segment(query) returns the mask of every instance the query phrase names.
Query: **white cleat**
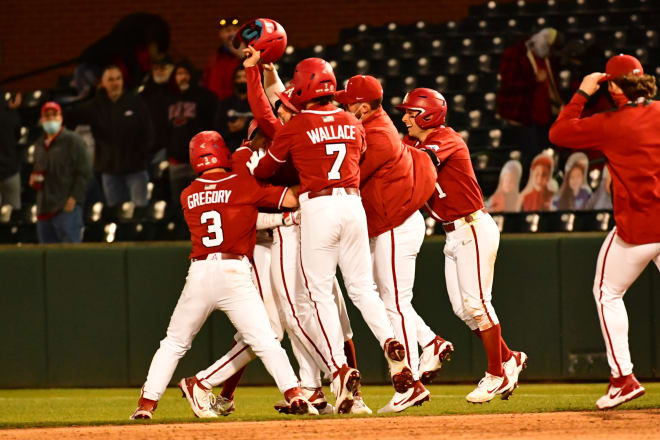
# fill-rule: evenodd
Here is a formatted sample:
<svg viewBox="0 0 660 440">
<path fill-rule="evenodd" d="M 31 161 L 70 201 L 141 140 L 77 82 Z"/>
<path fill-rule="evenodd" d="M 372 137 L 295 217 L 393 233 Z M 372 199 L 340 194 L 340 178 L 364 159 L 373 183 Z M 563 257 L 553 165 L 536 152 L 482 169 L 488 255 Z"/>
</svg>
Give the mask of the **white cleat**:
<svg viewBox="0 0 660 440">
<path fill-rule="evenodd" d="M 398 341 L 394 339 L 388 339 L 384 345 L 385 356 L 389 367 L 391 379 L 396 392 L 400 393 L 404 393 L 413 386 L 413 377 L 412 372 L 408 364 L 405 347 Z"/>
<path fill-rule="evenodd" d="M 430 397 L 430 393 L 419 380 L 414 385 L 414 386 L 404 393 L 400 393 L 396 392 L 388 404 L 378 410 L 378 414 L 387 413 L 392 413 L 401 412 L 410 407 L 415 406 L 421 406 L 423 402 L 428 401 Z"/>
<path fill-rule="evenodd" d="M 514 384 L 511 388 L 501 394 L 501 399 L 507 400 L 518 386 L 519 375 L 527 365 L 527 355 L 523 352 L 511 351 L 512 355 L 510 359 L 502 364 L 506 376 L 510 383 Z"/>
<path fill-rule="evenodd" d="M 218 414 L 212 409 L 212 406 L 215 401 L 215 397 L 211 391 L 202 385 L 200 381 L 194 376 L 190 377 L 184 378 L 179 381 L 178 385 L 182 392 L 182 397 L 187 399 L 196 417 L 203 418 L 217 418 Z"/>
<path fill-rule="evenodd" d="M 419 362 L 419 374 L 421 382 L 426 385 L 430 384 L 442 367 L 443 364 L 449 361 L 454 351 L 454 348 L 452 343 L 443 339 L 439 336 L 436 336 L 432 341 L 423 348 Z"/>
<path fill-rule="evenodd" d="M 331 387 L 336 396 L 335 409 L 335 414 L 349 414 L 354 403 L 354 394 L 359 387 L 360 375 L 359 370 L 351 368 L 344 364 L 339 370 L 335 372 L 332 382 Z"/>
<path fill-rule="evenodd" d="M 475 389 L 466 396 L 466 400 L 471 403 L 483 403 L 488 402 L 494 398 L 498 394 L 502 394 L 512 389 L 515 384 L 509 382 L 506 374 L 502 377 L 491 375 L 490 373 L 486 372 L 484 377 L 480 381 Z"/>
<path fill-rule="evenodd" d="M 307 388 L 303 387 L 302 390 L 304 395 L 307 399 L 317 410 L 320 415 L 324 415 L 333 414 L 334 410 L 333 406 L 329 404 L 323 392 L 321 387 L 315 388 Z"/>
<path fill-rule="evenodd" d="M 366 404 L 360 394 L 354 396 L 354 402 L 349 413 L 354 414 L 372 414 L 373 412 Z"/>
<path fill-rule="evenodd" d="M 645 392 L 645 390 L 637 380 L 633 374 L 617 378 L 610 377 L 610 382 L 606 394 L 600 397 L 596 403 L 597 408 L 602 410 L 614 408 L 614 407 L 642 396 Z"/>
</svg>

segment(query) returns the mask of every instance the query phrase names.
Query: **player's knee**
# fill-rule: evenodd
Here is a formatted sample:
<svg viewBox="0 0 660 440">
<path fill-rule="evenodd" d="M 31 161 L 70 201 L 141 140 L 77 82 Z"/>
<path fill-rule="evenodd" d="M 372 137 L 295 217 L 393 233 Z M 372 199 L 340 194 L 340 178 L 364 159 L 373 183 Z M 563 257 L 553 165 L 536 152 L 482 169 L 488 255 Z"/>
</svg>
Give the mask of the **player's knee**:
<svg viewBox="0 0 660 440">
<path fill-rule="evenodd" d="M 187 351 L 191 348 L 191 341 L 185 341 L 179 338 L 168 336 L 162 340 L 161 339 L 160 345 L 161 349 L 167 350 L 179 358 L 184 356 Z"/>
</svg>

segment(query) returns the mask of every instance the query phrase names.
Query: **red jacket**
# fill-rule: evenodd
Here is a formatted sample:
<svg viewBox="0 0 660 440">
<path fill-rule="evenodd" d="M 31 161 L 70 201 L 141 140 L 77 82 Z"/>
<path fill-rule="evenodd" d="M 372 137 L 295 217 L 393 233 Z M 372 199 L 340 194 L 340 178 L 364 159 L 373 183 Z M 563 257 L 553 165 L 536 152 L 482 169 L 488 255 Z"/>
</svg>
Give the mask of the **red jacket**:
<svg viewBox="0 0 660 440">
<path fill-rule="evenodd" d="M 660 102 L 645 101 L 640 103 L 629 103 L 609 112 L 601 113 L 585 118 L 579 118 L 588 99 L 579 91 L 564 108 L 550 130 L 550 139 L 554 144 L 573 149 L 591 149 L 600 150 L 606 157 L 612 178 L 613 194 L 613 206 L 618 235 L 626 242 L 631 244 L 660 243 L 660 124 Z"/>
<path fill-rule="evenodd" d="M 240 63 L 240 59 L 228 51 L 227 49 L 221 48 L 213 54 L 204 72 L 202 85 L 217 95 L 218 99 L 221 100 L 228 98 L 233 95 L 233 82 L 234 72 Z"/>
<path fill-rule="evenodd" d="M 360 166 L 360 185 L 362 200 L 367 218 L 369 237 L 377 236 L 400 225 L 426 202 L 434 191 L 436 176 L 435 168 L 426 154 L 403 144 L 395 127 L 386 112 L 381 108 L 362 121 L 366 136 L 367 148 Z"/>
</svg>

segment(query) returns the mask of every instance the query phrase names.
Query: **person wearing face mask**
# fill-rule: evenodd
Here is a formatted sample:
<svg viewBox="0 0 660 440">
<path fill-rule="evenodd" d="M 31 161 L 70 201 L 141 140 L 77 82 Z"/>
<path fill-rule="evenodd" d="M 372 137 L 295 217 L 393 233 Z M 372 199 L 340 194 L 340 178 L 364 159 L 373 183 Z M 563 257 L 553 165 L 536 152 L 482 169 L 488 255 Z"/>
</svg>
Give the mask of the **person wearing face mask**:
<svg viewBox="0 0 660 440">
<path fill-rule="evenodd" d="M 523 153 L 521 158 L 523 169 L 527 170 L 532 159 L 548 145 L 548 132 L 550 125 L 558 113 L 562 103 L 557 86 L 557 63 L 553 53 L 561 37 L 555 28 L 545 28 L 526 39 L 520 41 L 503 51 L 500 67 L 500 87 L 497 93 L 497 112 L 514 130 Z"/>
<path fill-rule="evenodd" d="M 215 95 L 199 85 L 199 78 L 197 70 L 193 64 L 186 59 L 176 64 L 173 73 L 173 86 L 170 91 L 167 103 L 167 156 L 169 163 L 169 173 L 171 197 L 173 203 L 178 204 L 181 191 L 191 183 L 196 176 L 189 163 L 189 141 L 196 133 L 213 129 L 213 117 L 217 102 Z"/>
<path fill-rule="evenodd" d="M 249 105 L 247 93 L 247 79 L 244 66 L 240 65 L 235 71 L 233 77 L 234 91 L 232 95 L 226 99 L 219 102 L 216 112 L 214 122 L 215 129 L 221 133 L 231 151 L 236 150 L 247 136 L 249 121 L 253 116 Z"/>
<path fill-rule="evenodd" d="M 62 127 L 62 109 L 56 102 L 51 101 L 42 105 L 40 122 L 45 134 L 36 144 L 34 170 L 29 177 L 29 183 L 37 192 L 37 230 L 40 243 L 81 242 L 83 235 L 83 223 L 82 206 L 92 174 L 91 160 L 85 144 L 81 137 L 74 132 Z"/>
<path fill-rule="evenodd" d="M 174 65 L 170 57 L 166 56 L 152 61 L 152 68 L 151 72 L 144 83 L 138 90 L 140 95 L 147 105 L 154 125 L 155 133 L 155 140 L 151 153 L 152 163 L 157 163 L 165 159 L 165 153 L 167 145 L 169 141 L 168 132 L 167 103 L 171 89 L 171 81 Z"/>
</svg>

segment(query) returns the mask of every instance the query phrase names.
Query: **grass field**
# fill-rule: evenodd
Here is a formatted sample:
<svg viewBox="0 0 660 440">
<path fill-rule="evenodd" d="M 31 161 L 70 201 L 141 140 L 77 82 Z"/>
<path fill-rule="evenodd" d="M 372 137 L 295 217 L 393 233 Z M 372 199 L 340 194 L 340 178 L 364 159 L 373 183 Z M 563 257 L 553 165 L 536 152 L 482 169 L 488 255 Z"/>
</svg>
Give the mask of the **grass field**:
<svg viewBox="0 0 660 440">
<path fill-rule="evenodd" d="M 139 389 L 57 389 L 35 390 L 0 390 L 0 428 L 10 428 L 85 425 L 114 425 L 132 423 L 182 423 L 200 421 L 194 417 L 186 400 L 181 398 L 178 388 L 167 389 L 152 421 L 129 421 L 128 417 L 135 408 Z M 465 402 L 465 396 L 473 387 L 469 385 L 431 385 L 432 400 L 421 407 L 412 408 L 396 416 L 415 415 L 419 416 L 461 414 L 522 413 L 595 410 L 594 401 L 606 390 L 604 384 L 523 384 L 507 402 L 497 398 L 490 403 L 476 406 Z M 217 419 L 211 422 L 282 420 L 295 417 L 282 415 L 274 411 L 272 405 L 282 397 L 274 387 L 240 387 L 236 397 L 236 412 L 230 416 Z M 660 383 L 645 383 L 646 396 L 621 406 L 620 409 L 641 409 L 660 408 Z M 375 411 L 391 398 L 392 388 L 387 386 L 363 386 L 363 392 L 366 403 Z M 328 416 L 333 417 L 354 417 L 350 416 Z"/>
</svg>

